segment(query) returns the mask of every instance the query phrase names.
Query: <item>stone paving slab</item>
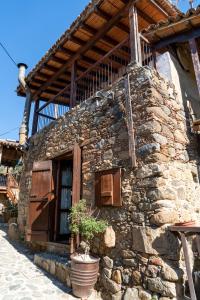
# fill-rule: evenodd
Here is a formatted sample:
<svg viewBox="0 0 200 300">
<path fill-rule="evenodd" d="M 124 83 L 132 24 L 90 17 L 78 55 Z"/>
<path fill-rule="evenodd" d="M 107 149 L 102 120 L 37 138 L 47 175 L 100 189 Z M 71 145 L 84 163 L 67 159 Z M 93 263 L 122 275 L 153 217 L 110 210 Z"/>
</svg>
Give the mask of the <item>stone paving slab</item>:
<svg viewBox="0 0 200 300">
<path fill-rule="evenodd" d="M 70 289 L 50 276 L 45 272 L 41 270 L 33 264 L 33 255 L 24 247 L 20 244 L 16 242 L 10 242 L 7 238 L 6 230 L 5 226 L 0 225 L 0 300 L 78 300 L 70 294 Z M 97 300 L 97 296 L 92 295 L 89 300 Z"/>
</svg>

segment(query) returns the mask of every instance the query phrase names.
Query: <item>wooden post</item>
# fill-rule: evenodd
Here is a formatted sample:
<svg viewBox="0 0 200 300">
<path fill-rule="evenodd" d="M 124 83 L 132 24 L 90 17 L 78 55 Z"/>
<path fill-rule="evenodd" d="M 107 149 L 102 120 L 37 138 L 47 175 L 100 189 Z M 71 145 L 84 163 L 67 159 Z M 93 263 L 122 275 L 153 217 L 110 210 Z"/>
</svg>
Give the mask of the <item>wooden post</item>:
<svg viewBox="0 0 200 300">
<path fill-rule="evenodd" d="M 3 145 L 0 145 L 0 164 L 1 166 L 2 159 L 3 149 Z"/>
<path fill-rule="evenodd" d="M 39 108 L 39 102 L 41 101 L 37 100 L 35 102 L 34 111 L 33 120 L 32 131 L 32 135 L 34 135 L 37 131 L 38 119 L 38 115 L 37 111 Z"/>
<path fill-rule="evenodd" d="M 77 68 L 77 63 L 76 61 L 72 64 L 71 73 L 71 83 L 70 100 L 70 108 L 74 108 L 72 107 L 76 106 L 76 96 L 77 86 L 76 82 Z"/>
<path fill-rule="evenodd" d="M 137 167 L 136 155 L 135 142 L 135 132 L 133 126 L 133 118 L 131 100 L 131 96 L 130 85 L 129 74 L 128 74 L 126 79 L 125 80 L 126 102 L 126 106 L 127 122 L 129 141 L 129 155 L 131 159 L 132 168 L 133 167 Z"/>
<path fill-rule="evenodd" d="M 192 58 L 193 64 L 196 80 L 199 93 L 200 96 L 200 64 L 198 52 L 195 38 L 193 38 L 189 40 L 189 44 Z"/>
<path fill-rule="evenodd" d="M 138 20 L 137 9 L 134 4 L 130 9 L 129 14 L 130 32 L 130 39 L 131 57 L 131 62 L 137 63 L 141 63 L 141 46 L 139 33 L 138 28 Z"/>
<path fill-rule="evenodd" d="M 185 235 L 185 233 L 181 232 L 180 233 L 181 239 L 183 250 L 185 261 L 187 274 L 189 287 L 190 292 L 191 300 L 197 300 L 194 286 L 192 274 L 192 271 L 189 258 L 189 254 L 188 245 Z"/>
</svg>

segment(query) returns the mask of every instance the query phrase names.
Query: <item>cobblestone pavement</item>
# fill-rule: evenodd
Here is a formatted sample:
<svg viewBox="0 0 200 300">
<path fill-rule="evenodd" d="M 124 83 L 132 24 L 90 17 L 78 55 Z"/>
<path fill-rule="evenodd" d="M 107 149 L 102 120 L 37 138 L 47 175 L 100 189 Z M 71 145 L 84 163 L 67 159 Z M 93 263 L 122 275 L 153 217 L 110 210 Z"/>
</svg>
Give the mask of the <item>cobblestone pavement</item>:
<svg viewBox="0 0 200 300">
<path fill-rule="evenodd" d="M 7 238 L 6 231 L 6 227 L 1 225 L 0 228 L 0 300 L 63 300 L 73 300 L 77 299 L 70 295 L 70 290 L 60 282 L 50 276 L 33 264 L 33 256 L 28 249 L 27 249 L 20 244 L 15 242 L 10 242 Z M 96 296 L 91 296 L 89 300 L 96 300 Z"/>
</svg>

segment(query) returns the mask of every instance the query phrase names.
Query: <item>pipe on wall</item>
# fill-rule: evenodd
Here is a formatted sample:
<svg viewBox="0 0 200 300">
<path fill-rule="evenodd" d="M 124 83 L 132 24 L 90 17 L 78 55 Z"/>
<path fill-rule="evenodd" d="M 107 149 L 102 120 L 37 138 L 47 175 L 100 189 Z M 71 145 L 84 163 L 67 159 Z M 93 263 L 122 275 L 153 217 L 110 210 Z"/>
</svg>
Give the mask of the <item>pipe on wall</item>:
<svg viewBox="0 0 200 300">
<path fill-rule="evenodd" d="M 28 67 L 27 65 L 23 63 L 19 63 L 18 66 L 19 71 L 18 75 L 18 79 L 20 84 L 23 88 L 26 94 L 26 99 L 24 109 L 23 117 L 19 132 L 19 144 L 26 147 L 27 145 L 28 136 L 29 132 L 29 123 L 31 107 L 31 93 L 30 89 L 27 84 L 25 80 L 25 74 L 26 70 Z"/>
</svg>

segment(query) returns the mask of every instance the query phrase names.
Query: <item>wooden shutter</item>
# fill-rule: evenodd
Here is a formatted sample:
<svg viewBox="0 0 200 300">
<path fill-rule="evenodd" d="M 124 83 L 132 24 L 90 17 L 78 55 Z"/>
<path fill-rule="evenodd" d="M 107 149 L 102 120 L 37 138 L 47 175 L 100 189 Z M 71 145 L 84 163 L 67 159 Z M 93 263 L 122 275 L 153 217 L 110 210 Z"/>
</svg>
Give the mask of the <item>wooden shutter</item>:
<svg viewBox="0 0 200 300">
<path fill-rule="evenodd" d="M 81 182 L 81 149 L 77 143 L 74 145 L 73 154 L 73 179 L 72 196 L 72 205 L 73 205 L 79 202 L 80 198 Z"/>
<path fill-rule="evenodd" d="M 100 190 L 101 199 L 103 199 L 104 206 L 105 205 L 113 205 L 113 174 L 105 174 L 101 176 L 101 192 Z"/>
<path fill-rule="evenodd" d="M 42 161 L 33 163 L 32 178 L 32 183 L 30 195 L 29 208 L 29 220 L 27 234 L 27 241 L 48 241 L 49 233 L 49 216 L 50 208 L 49 208 L 51 200 L 54 198 L 53 193 L 52 163 L 53 161 Z"/>
<path fill-rule="evenodd" d="M 110 169 L 112 170 L 108 170 L 97 172 L 95 174 L 95 195 L 96 205 L 99 206 L 122 206 L 121 195 L 121 170 L 119 169 Z"/>
</svg>

